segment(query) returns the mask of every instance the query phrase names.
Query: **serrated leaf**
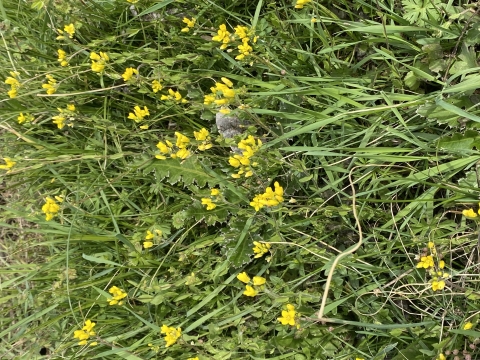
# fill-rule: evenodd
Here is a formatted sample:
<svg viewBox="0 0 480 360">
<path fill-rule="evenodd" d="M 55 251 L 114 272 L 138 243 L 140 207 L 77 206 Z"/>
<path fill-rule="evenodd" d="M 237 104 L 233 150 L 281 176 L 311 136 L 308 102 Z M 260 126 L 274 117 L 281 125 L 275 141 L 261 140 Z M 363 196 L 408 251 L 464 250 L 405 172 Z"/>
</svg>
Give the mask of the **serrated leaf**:
<svg viewBox="0 0 480 360">
<path fill-rule="evenodd" d="M 430 120 L 436 120 L 438 124 L 448 124 L 451 128 L 459 125 L 458 121 L 459 117 L 458 115 L 432 102 L 428 102 L 418 108 L 417 113 L 418 114 Z M 462 106 L 464 101 L 459 99 L 450 99 L 446 101 L 453 103 L 458 106 Z"/>
<path fill-rule="evenodd" d="M 227 259 L 233 267 L 237 268 L 251 261 L 250 256 L 252 252 L 252 244 L 247 235 L 250 230 L 254 218 L 252 217 L 247 220 L 237 218 L 230 224 L 231 228 L 229 232 L 225 233 L 225 243 Z"/>
<path fill-rule="evenodd" d="M 199 163 L 197 156 L 192 156 L 184 161 L 177 159 L 172 159 L 160 160 L 152 162 L 149 166 L 145 168 L 144 172 L 149 172 L 153 169 L 156 175 L 159 180 L 167 179 L 167 182 L 173 185 L 181 181 L 185 185 L 189 185 L 195 182 L 201 187 L 203 187 L 208 183 L 211 188 L 219 182 L 213 177 L 205 172 Z"/>
<path fill-rule="evenodd" d="M 462 152 L 469 151 L 475 146 L 475 141 L 479 141 L 479 134 L 477 131 L 469 130 L 463 134 L 459 133 L 455 133 L 451 136 L 445 136 L 439 139 L 438 144 L 439 148 L 448 150 L 456 152 Z"/>
</svg>

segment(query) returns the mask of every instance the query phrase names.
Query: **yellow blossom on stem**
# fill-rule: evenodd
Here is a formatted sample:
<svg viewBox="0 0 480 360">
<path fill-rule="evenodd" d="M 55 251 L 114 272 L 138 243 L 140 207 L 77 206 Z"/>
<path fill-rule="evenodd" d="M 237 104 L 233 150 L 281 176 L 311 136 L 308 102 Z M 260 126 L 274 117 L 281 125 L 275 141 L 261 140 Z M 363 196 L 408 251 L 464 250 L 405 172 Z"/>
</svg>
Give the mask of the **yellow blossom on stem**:
<svg viewBox="0 0 480 360">
<path fill-rule="evenodd" d="M 433 282 L 432 280 L 432 290 L 435 291 L 439 290 L 443 290 L 445 286 L 445 282 L 442 280 L 436 281 L 438 280 L 434 280 Z"/>
<path fill-rule="evenodd" d="M 20 113 L 18 117 L 17 118 L 19 124 L 22 124 L 26 122 L 30 122 L 33 121 L 33 116 L 29 114 L 26 114 Z"/>
<path fill-rule="evenodd" d="M 179 326 L 176 330 L 174 327 L 170 327 L 166 325 L 162 325 L 161 329 L 161 333 L 166 335 L 165 336 L 164 338 L 166 342 L 166 347 L 168 347 L 176 343 L 179 337 L 180 339 L 181 335 L 181 329 Z"/>
<path fill-rule="evenodd" d="M 69 38 L 73 38 L 73 37 L 75 33 L 75 27 L 73 23 L 64 26 L 64 31 L 69 34 Z"/>
<path fill-rule="evenodd" d="M 159 81 L 157 80 L 153 80 L 152 83 L 152 89 L 154 93 L 158 93 L 157 92 L 163 89 L 163 87 Z"/>
<path fill-rule="evenodd" d="M 190 151 L 184 148 L 181 148 L 177 151 L 176 156 L 176 157 L 182 159 L 182 160 L 185 159 L 190 156 Z"/>
<path fill-rule="evenodd" d="M 434 261 L 432 256 L 430 255 L 426 256 L 422 256 L 419 263 L 418 263 L 416 267 L 419 268 L 424 268 L 426 269 L 435 267 L 434 266 Z"/>
<path fill-rule="evenodd" d="M 253 250 L 256 255 L 255 254 L 254 258 L 259 258 L 263 256 L 264 254 L 268 252 L 271 246 L 270 244 L 266 243 L 262 243 L 255 241 L 253 242 L 254 246 Z"/>
<path fill-rule="evenodd" d="M 258 286 L 264 285 L 266 283 L 266 279 L 260 276 L 254 276 L 253 279 L 253 285 Z"/>
<path fill-rule="evenodd" d="M 304 6 L 305 5 L 311 2 L 313 0 L 297 0 L 295 6 L 295 8 L 300 9 L 302 9 Z"/>
<path fill-rule="evenodd" d="M 109 305 L 122 305 L 123 303 L 122 299 L 124 299 L 127 295 L 127 293 L 123 290 L 117 287 L 118 286 L 113 286 L 109 289 L 109 293 L 113 295 L 113 297 L 112 298 L 107 301 L 109 301 Z"/>
<path fill-rule="evenodd" d="M 50 95 L 55 93 L 57 88 L 57 82 L 53 77 L 53 76 L 47 74 L 46 76 L 47 80 L 47 83 L 42 85 L 42 88 L 46 89 L 47 94 L 49 94 Z"/>
<path fill-rule="evenodd" d="M 103 71 L 105 67 L 105 63 L 109 60 L 107 53 L 103 52 L 101 52 L 98 54 L 94 52 L 93 51 L 90 55 L 90 59 L 92 60 L 92 64 L 91 65 L 92 71 L 99 73 Z"/>
<path fill-rule="evenodd" d="M 468 322 L 464 324 L 463 329 L 464 330 L 469 330 L 473 328 L 473 323 L 469 322 Z"/>
<path fill-rule="evenodd" d="M 247 296 L 252 297 L 256 296 L 258 293 L 259 292 L 252 287 L 253 286 L 247 285 L 246 284 L 246 288 L 243 294 Z"/>
<path fill-rule="evenodd" d="M 286 310 L 282 310 L 282 316 L 276 319 L 281 322 L 282 325 L 288 325 L 293 326 L 297 325 L 297 319 L 296 321 L 297 314 L 294 305 L 290 304 L 286 304 Z"/>
<path fill-rule="evenodd" d="M 208 198 L 202 198 L 201 201 L 202 205 L 204 205 L 206 206 L 206 210 L 212 210 L 216 208 L 216 204 L 212 202 L 212 199 Z"/>
<path fill-rule="evenodd" d="M 2 159 L 5 161 L 5 165 L 0 165 L 0 169 L 5 170 L 10 170 L 16 163 L 16 162 L 11 160 L 11 158 L 6 157 Z"/>
<path fill-rule="evenodd" d="M 190 28 L 193 28 L 195 24 L 196 20 L 195 18 L 189 19 L 185 17 L 184 17 L 182 21 L 187 25 L 186 27 L 181 29 L 181 32 L 189 32 Z"/>
<path fill-rule="evenodd" d="M 91 336 L 95 336 L 96 334 L 93 330 L 94 326 L 95 327 L 96 323 L 91 321 L 92 320 L 86 320 L 81 330 L 75 330 L 74 333 L 74 338 L 80 340 L 77 345 L 86 345 L 88 341 Z M 94 342 L 90 343 L 90 347 L 91 346 L 97 345 L 97 342 Z"/>
<path fill-rule="evenodd" d="M 134 74 L 138 75 L 138 70 L 137 70 L 133 68 L 129 67 L 130 68 L 126 68 L 124 73 L 122 75 L 123 78 L 125 82 L 126 82 L 132 78 Z"/>
<path fill-rule="evenodd" d="M 129 113 L 128 119 L 131 119 L 135 121 L 135 122 L 139 122 L 143 120 L 145 116 L 149 116 L 150 114 L 148 109 L 145 105 L 144 108 L 145 109 L 141 109 L 138 105 L 134 107 L 134 113 Z"/>
<path fill-rule="evenodd" d="M 476 212 L 472 209 L 467 209 L 469 210 L 463 210 L 462 213 L 465 217 L 474 218 L 476 218 L 478 216 Z"/>
<path fill-rule="evenodd" d="M 250 278 L 247 274 L 246 272 L 243 272 L 237 275 L 237 279 L 241 281 L 246 284 L 248 284 L 250 282 Z"/>
<path fill-rule="evenodd" d="M 215 188 L 214 188 L 212 189 L 211 190 L 211 196 L 216 196 L 220 195 L 220 190 Z"/>
<path fill-rule="evenodd" d="M 46 197 L 45 201 L 46 201 L 44 205 L 42 207 L 42 211 L 45 213 L 46 217 L 46 221 L 48 221 L 52 220 L 55 215 L 59 212 L 60 208 L 60 207 L 56 202 L 55 200 L 49 197 Z"/>
<path fill-rule="evenodd" d="M 60 115 L 57 115 L 52 117 L 53 123 L 57 125 L 58 129 L 62 129 L 65 125 L 66 119 L 64 116 Z"/>
<path fill-rule="evenodd" d="M 188 137 L 178 132 L 175 132 L 175 136 L 177 137 L 176 146 L 181 149 L 186 147 L 188 145 L 190 141 Z"/>
<path fill-rule="evenodd" d="M 204 128 L 202 128 L 199 132 L 195 131 L 194 130 L 194 135 L 195 139 L 201 141 L 206 140 L 209 136 L 209 131 Z"/>
<path fill-rule="evenodd" d="M 62 67 L 64 67 L 68 66 L 68 62 L 66 58 L 66 52 L 64 50 L 60 49 L 57 50 L 58 54 L 58 61 Z"/>
<path fill-rule="evenodd" d="M 145 249 L 153 247 L 154 243 L 153 245 L 153 242 L 149 241 L 144 241 L 143 244 L 143 246 Z"/>
</svg>

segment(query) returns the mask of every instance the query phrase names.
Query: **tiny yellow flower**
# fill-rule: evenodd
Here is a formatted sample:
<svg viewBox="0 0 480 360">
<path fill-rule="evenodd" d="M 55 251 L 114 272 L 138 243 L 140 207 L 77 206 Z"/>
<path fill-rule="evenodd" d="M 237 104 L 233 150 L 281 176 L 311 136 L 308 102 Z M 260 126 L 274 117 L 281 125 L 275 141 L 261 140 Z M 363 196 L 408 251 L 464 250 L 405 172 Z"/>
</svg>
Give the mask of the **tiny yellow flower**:
<svg viewBox="0 0 480 360">
<path fill-rule="evenodd" d="M 204 128 L 202 128 L 199 132 L 195 131 L 194 130 L 194 135 L 195 139 L 199 141 L 203 141 L 207 139 L 209 136 L 209 131 Z"/>
<path fill-rule="evenodd" d="M 137 75 L 138 75 L 138 70 L 137 70 L 133 68 L 129 67 L 130 68 L 126 68 L 124 73 L 122 75 L 123 78 L 125 82 L 126 82 L 132 78 L 134 74 Z"/>
<path fill-rule="evenodd" d="M 73 23 L 72 23 L 68 25 L 65 25 L 64 27 L 64 31 L 69 34 L 69 38 L 73 38 L 73 37 L 75 33 L 75 28 Z"/>
<path fill-rule="evenodd" d="M 109 293 L 113 295 L 114 296 L 110 299 L 109 300 L 109 305 L 122 305 L 123 303 L 124 302 L 120 300 L 124 299 L 127 295 L 127 293 L 123 290 L 115 286 L 113 286 L 109 289 Z"/>
<path fill-rule="evenodd" d="M 434 280 L 432 283 L 432 290 L 435 291 L 439 290 L 443 290 L 445 286 L 445 282 L 442 280 L 438 281 Z"/>
<path fill-rule="evenodd" d="M 468 322 L 464 324 L 463 329 L 464 330 L 468 330 L 472 329 L 473 325 L 473 323 L 469 322 Z"/>
<path fill-rule="evenodd" d="M 64 67 L 68 66 L 68 61 L 66 59 L 66 52 L 64 50 L 60 49 L 57 50 L 58 54 L 58 61 L 59 61 L 61 66 Z"/>
<path fill-rule="evenodd" d="M 163 87 L 159 81 L 157 80 L 153 80 L 152 83 L 152 89 L 154 93 L 158 93 L 157 92 L 163 89 Z"/>
<path fill-rule="evenodd" d="M 212 189 L 211 190 L 211 196 L 218 196 L 220 194 L 220 190 L 215 188 L 214 188 Z"/>
<path fill-rule="evenodd" d="M 266 279 L 260 276 L 254 276 L 253 279 L 253 285 L 258 286 L 260 286 L 266 283 Z"/>
<path fill-rule="evenodd" d="M 209 198 L 202 198 L 201 201 L 202 205 L 206 205 L 206 210 L 212 210 L 216 208 L 216 204 L 212 202 L 213 201 Z"/>
<path fill-rule="evenodd" d="M 144 108 L 145 109 L 141 109 L 138 105 L 134 107 L 134 113 L 129 113 L 128 118 L 129 119 L 136 121 L 134 122 L 139 122 L 143 120 L 145 116 L 149 116 L 150 114 L 148 109 L 145 105 Z"/>
<path fill-rule="evenodd" d="M 6 157 L 2 159 L 4 160 L 6 164 L 4 165 L 0 165 L 0 169 L 4 170 L 8 170 L 12 168 L 16 163 L 16 162 L 11 160 L 11 158 Z"/>
<path fill-rule="evenodd" d="M 149 241 L 145 241 L 144 243 L 143 241 L 143 246 L 145 249 L 153 247 L 154 243 L 153 245 L 153 242 Z"/>
<path fill-rule="evenodd" d="M 430 255 L 426 256 L 421 257 L 421 261 L 418 263 L 416 267 L 419 268 L 426 268 L 424 269 L 433 268 L 434 266 L 434 261 L 432 256 Z"/>
<path fill-rule="evenodd" d="M 248 284 L 250 282 L 250 278 L 247 274 L 246 272 L 243 272 L 237 275 L 237 279 L 241 281 L 246 284 Z"/>
<path fill-rule="evenodd" d="M 166 342 L 166 347 L 168 347 L 176 343 L 179 337 L 180 339 L 181 335 L 181 329 L 179 326 L 176 330 L 174 327 L 170 327 L 166 325 L 162 325 L 161 329 L 161 333 L 166 335 L 165 336 L 164 338 Z"/>
<path fill-rule="evenodd" d="M 60 207 L 56 202 L 55 200 L 49 197 L 45 197 L 45 203 L 42 207 L 42 211 L 45 213 L 46 217 L 46 221 L 48 221 L 52 220 L 55 215 L 59 212 L 60 208 Z"/>
<path fill-rule="evenodd" d="M 302 9 L 304 6 L 305 5 L 311 2 L 313 0 L 297 0 L 296 3 L 295 8 L 300 9 Z"/>
<path fill-rule="evenodd" d="M 178 132 L 175 132 L 176 138 L 177 136 L 176 146 L 181 149 L 186 148 L 190 141 L 188 137 Z"/>
<path fill-rule="evenodd" d="M 294 326 L 297 324 L 295 307 L 291 304 L 287 304 L 286 307 L 287 310 L 283 310 L 282 312 L 282 316 L 278 318 L 276 319 L 281 322 L 282 325 L 287 325 Z"/>
<path fill-rule="evenodd" d="M 33 120 L 33 116 L 29 114 L 25 114 L 21 113 L 20 114 L 17 118 L 19 124 L 22 124 L 26 122 L 31 122 Z"/>
<path fill-rule="evenodd" d="M 189 32 L 190 28 L 193 28 L 195 24 L 196 20 L 195 18 L 189 19 L 185 17 L 184 17 L 182 21 L 188 26 L 186 27 L 181 29 L 181 32 Z"/>
<path fill-rule="evenodd" d="M 440 260 L 438 266 L 441 270 L 442 269 L 445 267 L 445 262 L 444 260 Z"/>
<path fill-rule="evenodd" d="M 182 159 L 182 160 L 187 158 L 190 154 L 190 151 L 184 148 L 181 148 L 177 151 L 176 156 L 176 157 Z"/>
<path fill-rule="evenodd" d="M 444 354 L 442 353 L 440 353 L 436 360 L 446 360 L 446 358 Z"/>
<path fill-rule="evenodd" d="M 264 254 L 268 252 L 271 246 L 270 244 L 266 243 L 262 243 L 255 241 L 253 242 L 254 246 L 253 250 L 256 255 L 255 254 L 254 258 L 259 258 L 263 256 Z"/>
<path fill-rule="evenodd" d="M 246 285 L 246 290 L 242 293 L 245 295 L 251 297 L 255 297 L 258 293 L 258 291 L 254 289 L 254 288 L 249 285 Z"/>
<path fill-rule="evenodd" d="M 74 338 L 79 340 L 78 345 L 82 346 L 87 344 L 87 340 L 92 336 L 96 335 L 96 334 L 93 330 L 94 326 L 95 327 L 96 323 L 91 321 L 92 320 L 86 320 L 82 329 L 80 330 L 75 330 L 74 333 Z M 89 345 L 91 346 L 95 346 L 98 342 L 93 342 Z"/>
<path fill-rule="evenodd" d="M 197 357 L 193 357 L 195 358 L 189 358 L 186 360 L 199 360 L 199 358 Z"/>
<path fill-rule="evenodd" d="M 467 209 L 469 210 L 463 210 L 462 213 L 465 217 L 476 218 L 478 216 L 476 212 L 472 209 Z"/>
</svg>

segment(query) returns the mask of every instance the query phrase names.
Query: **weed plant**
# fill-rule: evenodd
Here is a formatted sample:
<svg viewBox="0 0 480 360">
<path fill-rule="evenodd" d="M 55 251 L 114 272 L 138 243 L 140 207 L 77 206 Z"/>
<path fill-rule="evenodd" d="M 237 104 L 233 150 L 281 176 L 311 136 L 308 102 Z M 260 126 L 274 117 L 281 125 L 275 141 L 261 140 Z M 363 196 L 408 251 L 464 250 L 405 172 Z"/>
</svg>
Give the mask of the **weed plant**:
<svg viewBox="0 0 480 360">
<path fill-rule="evenodd" d="M 480 18 L 477 3 L 434 0 L 292 1 L 84 0 L 0 0 L 1 71 L 0 130 L 1 184 L 0 359 L 313 359 L 479 359 L 477 322 L 479 317 L 478 248 L 480 136 L 478 43 L 480 38 Z"/>
</svg>

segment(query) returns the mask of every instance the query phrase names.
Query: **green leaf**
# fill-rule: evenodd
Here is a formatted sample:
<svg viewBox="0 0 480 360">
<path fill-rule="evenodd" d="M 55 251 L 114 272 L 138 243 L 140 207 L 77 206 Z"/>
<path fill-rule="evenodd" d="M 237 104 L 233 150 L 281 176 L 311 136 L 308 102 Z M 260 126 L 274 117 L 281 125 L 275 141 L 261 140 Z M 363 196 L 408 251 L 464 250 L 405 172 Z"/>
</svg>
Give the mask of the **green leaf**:
<svg viewBox="0 0 480 360">
<path fill-rule="evenodd" d="M 455 133 L 451 136 L 445 136 L 439 139 L 438 144 L 438 148 L 456 152 L 469 152 L 475 145 L 475 141 L 478 141 L 480 137 L 478 131 L 469 130 L 464 133 L 466 134 Z"/>
</svg>

